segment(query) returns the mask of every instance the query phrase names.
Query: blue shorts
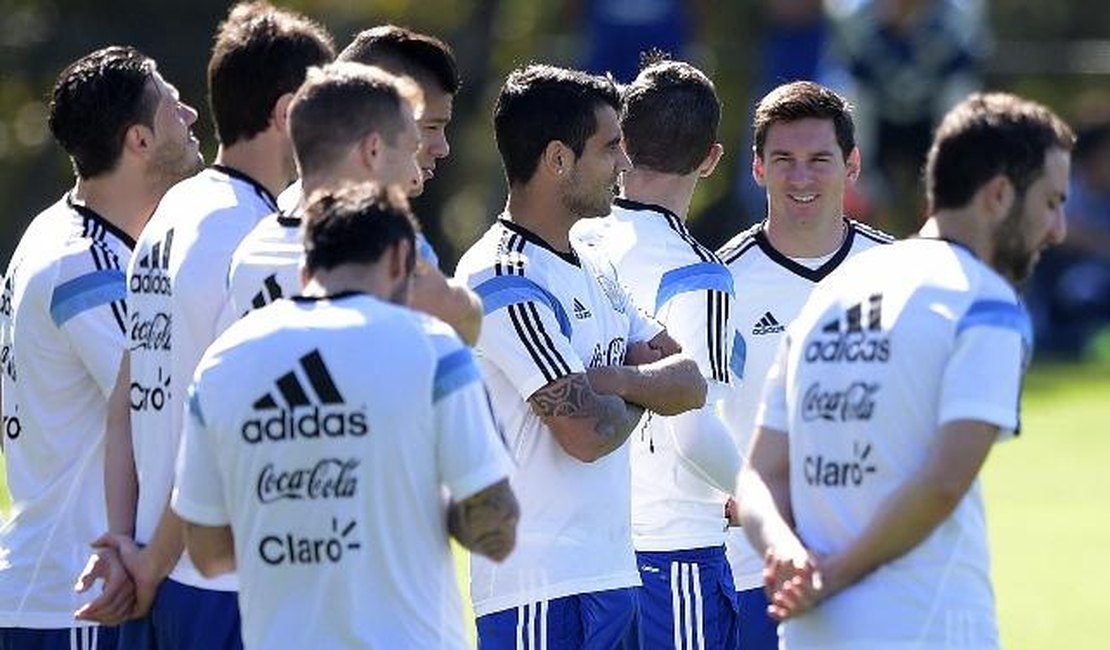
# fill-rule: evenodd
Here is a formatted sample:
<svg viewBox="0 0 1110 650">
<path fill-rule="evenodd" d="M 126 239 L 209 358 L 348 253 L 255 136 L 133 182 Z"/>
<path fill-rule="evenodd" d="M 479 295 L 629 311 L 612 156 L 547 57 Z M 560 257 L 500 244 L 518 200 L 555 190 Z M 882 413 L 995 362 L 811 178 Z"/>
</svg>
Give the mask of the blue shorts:
<svg viewBox="0 0 1110 650">
<path fill-rule="evenodd" d="M 777 633 L 778 623 L 768 615 L 767 610 L 769 603 L 763 588 L 759 587 L 738 592 L 740 620 L 739 650 L 777 650 L 779 646 Z"/>
<path fill-rule="evenodd" d="M 237 592 L 208 590 L 165 579 L 159 587 L 150 612 L 146 617 L 120 625 L 119 650 L 187 650 L 201 648 L 208 650 L 242 650 Z"/>
<path fill-rule="evenodd" d="M 634 589 L 629 588 L 573 595 L 548 601 L 541 601 L 486 615 L 477 619 L 478 650 L 529 650 L 543 648 L 550 650 L 612 650 L 622 644 L 636 619 L 636 601 Z"/>
<path fill-rule="evenodd" d="M 118 627 L 88 626 L 82 627 L 44 629 L 16 628 L 0 628 L 0 650 L 116 650 Z"/>
<path fill-rule="evenodd" d="M 724 546 L 678 551 L 652 552 L 637 552 L 637 560 L 643 585 L 639 592 L 640 617 L 639 646 L 649 650 L 663 649 L 688 650 L 718 648 L 734 648 L 737 642 L 739 621 L 735 587 Z"/>
</svg>

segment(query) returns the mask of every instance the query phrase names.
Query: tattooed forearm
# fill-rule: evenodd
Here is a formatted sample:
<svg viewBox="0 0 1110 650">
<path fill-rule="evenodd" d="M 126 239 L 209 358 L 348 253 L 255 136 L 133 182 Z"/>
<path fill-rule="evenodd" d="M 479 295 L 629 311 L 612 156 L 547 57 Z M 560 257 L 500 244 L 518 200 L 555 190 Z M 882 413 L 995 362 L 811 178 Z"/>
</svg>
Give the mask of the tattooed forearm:
<svg viewBox="0 0 1110 650">
<path fill-rule="evenodd" d="M 465 548 L 498 562 L 504 560 L 515 546 L 516 525 L 519 519 L 519 506 L 507 480 L 503 480 L 460 502 L 452 502 L 448 508 L 448 530 Z"/>
<path fill-rule="evenodd" d="M 612 395 L 601 395 L 595 392 L 585 374 L 572 374 L 555 381 L 537 391 L 529 400 L 534 412 L 545 420 L 566 451 L 577 458 L 589 462 L 607 454 L 619 447 L 633 431 L 643 412 L 641 408 L 627 403 L 619 397 Z"/>
</svg>

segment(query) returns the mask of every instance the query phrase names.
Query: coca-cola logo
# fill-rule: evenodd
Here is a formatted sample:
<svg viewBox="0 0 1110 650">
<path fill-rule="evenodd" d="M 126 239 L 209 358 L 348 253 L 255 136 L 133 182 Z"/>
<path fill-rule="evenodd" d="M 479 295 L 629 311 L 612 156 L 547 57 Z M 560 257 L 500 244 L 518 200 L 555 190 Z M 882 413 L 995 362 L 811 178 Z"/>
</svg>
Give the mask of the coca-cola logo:
<svg viewBox="0 0 1110 650">
<path fill-rule="evenodd" d="M 266 464 L 259 475 L 257 483 L 257 496 L 262 503 L 267 504 L 283 499 L 302 500 L 332 499 L 351 498 L 356 494 L 358 481 L 355 472 L 361 461 L 356 458 L 339 459 L 335 458 L 323 458 L 311 467 L 302 467 L 283 470 L 276 469 L 273 463 Z"/>
<path fill-rule="evenodd" d="M 168 314 L 160 312 L 150 319 L 145 321 L 138 321 L 136 316 L 131 331 L 131 350 L 141 349 L 146 350 L 171 350 L 171 320 Z"/>
<path fill-rule="evenodd" d="M 823 390 L 819 382 L 811 384 L 805 393 L 802 405 L 802 418 L 806 421 L 824 420 L 832 422 L 867 421 L 871 419 L 876 405 L 874 397 L 881 387 L 878 383 L 857 381 L 842 390 Z"/>
</svg>

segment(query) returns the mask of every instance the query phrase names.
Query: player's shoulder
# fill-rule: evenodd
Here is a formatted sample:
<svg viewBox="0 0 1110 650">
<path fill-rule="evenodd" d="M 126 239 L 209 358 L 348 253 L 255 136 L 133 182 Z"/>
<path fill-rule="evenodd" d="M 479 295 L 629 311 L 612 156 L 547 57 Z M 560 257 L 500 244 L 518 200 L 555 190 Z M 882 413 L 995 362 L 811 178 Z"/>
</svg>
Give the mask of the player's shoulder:
<svg viewBox="0 0 1110 650">
<path fill-rule="evenodd" d="M 888 244 L 893 243 L 896 239 L 894 236 L 882 230 L 857 220 L 848 218 L 847 221 L 848 227 L 859 241 L 868 247 L 876 245 Z"/>
<path fill-rule="evenodd" d="M 99 215 L 86 208 L 70 205 L 67 210 L 56 213 L 57 222 L 52 229 L 56 236 L 55 261 L 58 271 L 57 282 L 62 283 L 89 274 L 100 273 L 99 277 L 104 281 L 112 277 L 121 282 L 134 244 L 131 236 Z"/>
<path fill-rule="evenodd" d="M 751 226 L 735 235 L 716 251 L 718 258 L 726 265 L 732 265 L 758 247 L 758 239 L 764 228 L 764 223 L 760 222 Z"/>
<path fill-rule="evenodd" d="M 495 278 L 512 276 L 529 278 L 534 281 L 541 281 L 546 275 L 545 255 L 540 254 L 540 248 L 521 230 L 502 220 L 497 220 L 486 232 L 462 257 L 457 266 L 456 275 L 473 287 Z"/>
<path fill-rule="evenodd" d="M 613 216 L 629 223 L 637 234 L 638 239 L 645 245 L 657 245 L 659 255 L 666 258 L 660 262 L 671 267 L 698 263 L 720 263 L 720 259 L 715 252 L 700 242 L 690 231 L 685 220 L 664 206 L 636 201 L 625 198 L 619 198 L 614 201 Z"/>
<path fill-rule="evenodd" d="M 228 167 L 215 165 L 175 184 L 162 198 L 150 223 L 166 221 L 173 223 L 161 225 L 162 230 L 177 223 L 181 225 L 200 222 L 227 215 L 244 214 L 256 218 L 277 211 L 276 200 L 268 190 L 257 181 L 243 173 Z M 238 220 L 220 218 L 221 222 L 232 224 Z"/>
</svg>

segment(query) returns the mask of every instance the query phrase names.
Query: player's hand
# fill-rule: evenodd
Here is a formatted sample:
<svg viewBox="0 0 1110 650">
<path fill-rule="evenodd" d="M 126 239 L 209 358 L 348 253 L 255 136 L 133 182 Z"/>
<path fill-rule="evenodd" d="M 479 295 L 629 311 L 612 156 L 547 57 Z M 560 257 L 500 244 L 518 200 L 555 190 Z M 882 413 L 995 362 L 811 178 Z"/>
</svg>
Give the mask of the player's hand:
<svg viewBox="0 0 1110 650">
<path fill-rule="evenodd" d="M 768 614 L 773 618 L 780 621 L 800 615 L 813 608 L 826 596 L 823 577 L 818 567 L 818 560 L 798 543 L 779 548 L 768 548 L 765 558 L 764 582 L 769 601 Z"/>
<path fill-rule="evenodd" d="M 734 497 L 729 497 L 725 503 L 724 508 L 724 514 L 730 527 L 740 527 L 741 523 L 739 511 L 739 506 Z"/>
<path fill-rule="evenodd" d="M 116 625 L 127 619 L 133 611 L 135 600 L 135 587 L 122 562 L 116 549 L 111 547 L 94 545 L 94 549 L 74 588 L 79 593 L 84 593 L 100 580 L 104 580 L 101 592 L 95 599 L 78 609 L 74 614 L 76 619 L 91 621 L 104 625 Z"/>
<path fill-rule="evenodd" d="M 644 365 L 658 361 L 664 357 L 660 350 L 651 346 L 649 341 L 640 341 L 629 345 L 626 350 L 623 365 L 632 366 Z"/>
<path fill-rule="evenodd" d="M 129 618 L 140 618 L 147 615 L 152 605 L 157 589 L 164 577 L 156 570 L 155 562 L 151 555 L 128 536 L 109 533 L 94 541 L 94 545 L 111 547 L 116 550 L 122 563 L 134 585 L 134 602 Z"/>
</svg>

